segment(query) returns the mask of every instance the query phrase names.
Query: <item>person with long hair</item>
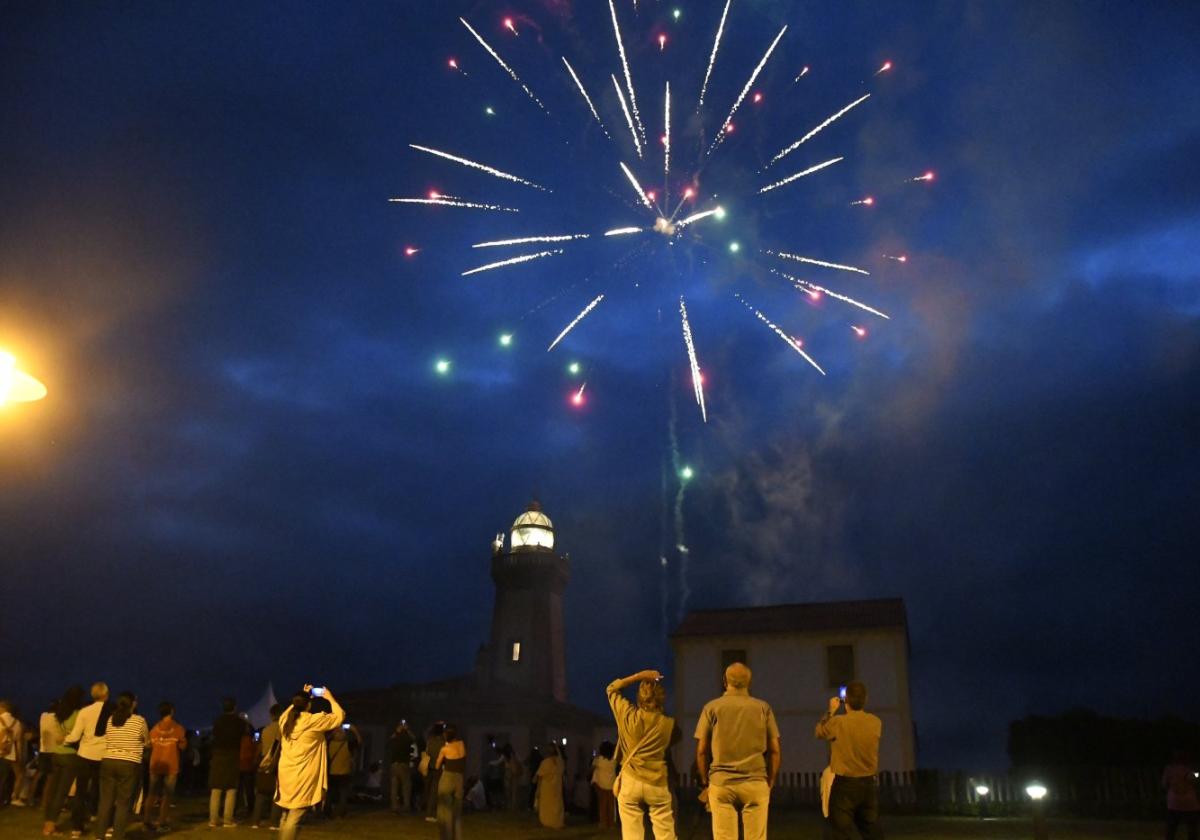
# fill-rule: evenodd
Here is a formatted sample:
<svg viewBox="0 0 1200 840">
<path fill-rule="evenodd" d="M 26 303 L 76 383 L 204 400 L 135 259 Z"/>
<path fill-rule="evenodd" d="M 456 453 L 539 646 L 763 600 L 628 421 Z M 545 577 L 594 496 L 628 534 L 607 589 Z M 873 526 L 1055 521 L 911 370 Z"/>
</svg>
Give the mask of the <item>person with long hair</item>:
<svg viewBox="0 0 1200 840">
<path fill-rule="evenodd" d="M 295 840 L 304 813 L 325 798 L 328 788 L 326 733 L 340 727 L 345 717 L 344 711 L 327 687 L 321 694 L 331 707 L 331 712 L 312 712 L 312 685 L 306 685 L 301 692 L 292 697 L 291 704 L 280 716 L 280 752 L 278 764 L 278 789 L 275 803 L 288 812 L 280 823 L 279 840 Z"/>
<path fill-rule="evenodd" d="M 649 669 L 609 683 L 606 693 L 617 726 L 622 767 L 615 783 L 617 808 L 624 840 L 643 837 L 643 807 L 648 811 L 656 840 L 675 840 L 673 804 L 668 782 L 667 752 L 677 735 L 674 719 L 664 714 L 665 693 L 660 672 Z M 638 684 L 636 706 L 623 696 L 623 690 L 634 683 Z"/>
<path fill-rule="evenodd" d="M 462 840 L 462 816 L 464 793 L 464 776 L 466 765 L 466 747 L 455 726 L 450 724 L 445 726 L 443 734 L 444 742 L 434 762 L 436 770 L 440 771 L 436 793 L 437 797 L 436 818 L 439 826 L 440 840 Z"/>
<path fill-rule="evenodd" d="M 46 783 L 43 836 L 49 836 L 55 833 L 58 816 L 65 802 L 75 776 L 74 769 L 76 750 L 74 745 L 67 743 L 67 737 L 74 727 L 79 711 L 84 705 L 84 689 L 77 685 L 67 689 L 54 706 L 54 724 L 57 728 L 54 743 L 48 750 L 51 760 L 51 768 Z"/>
<path fill-rule="evenodd" d="M 100 767 L 100 801 L 97 825 L 97 836 L 102 838 L 111 825 L 113 840 L 123 840 L 135 794 L 141 778 L 143 754 L 150 741 L 149 729 L 144 718 L 135 713 L 137 699 L 130 691 L 119 695 L 115 708 L 106 724 L 104 736 L 105 748 Z"/>
<path fill-rule="evenodd" d="M 536 808 L 540 824 L 546 828 L 562 829 L 565 823 L 563 785 L 565 766 L 558 750 L 558 744 L 550 741 L 546 754 L 539 764 L 534 777 L 536 785 Z"/>
</svg>

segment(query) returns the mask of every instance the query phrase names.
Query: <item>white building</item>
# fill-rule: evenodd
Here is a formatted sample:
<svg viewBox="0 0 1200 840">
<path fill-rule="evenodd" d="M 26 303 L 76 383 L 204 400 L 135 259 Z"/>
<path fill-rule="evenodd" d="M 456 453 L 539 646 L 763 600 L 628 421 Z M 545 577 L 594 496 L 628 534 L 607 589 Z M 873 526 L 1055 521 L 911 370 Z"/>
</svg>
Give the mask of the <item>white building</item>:
<svg viewBox="0 0 1200 840">
<path fill-rule="evenodd" d="M 724 667 L 739 660 L 752 669 L 751 694 L 768 702 L 774 710 L 782 735 L 783 772 L 818 772 L 828 764 L 828 744 L 814 739 L 814 726 L 839 688 L 855 678 L 865 683 L 868 691 L 867 710 L 881 717 L 883 724 L 880 771 L 911 771 L 916 769 L 914 729 L 911 714 L 908 668 L 909 648 L 905 605 L 901 599 L 873 600 L 695 611 L 688 613 L 671 638 L 674 655 L 674 710 L 685 738 L 674 758 L 681 771 L 694 766 L 694 729 L 704 704 L 721 693 Z"/>
</svg>

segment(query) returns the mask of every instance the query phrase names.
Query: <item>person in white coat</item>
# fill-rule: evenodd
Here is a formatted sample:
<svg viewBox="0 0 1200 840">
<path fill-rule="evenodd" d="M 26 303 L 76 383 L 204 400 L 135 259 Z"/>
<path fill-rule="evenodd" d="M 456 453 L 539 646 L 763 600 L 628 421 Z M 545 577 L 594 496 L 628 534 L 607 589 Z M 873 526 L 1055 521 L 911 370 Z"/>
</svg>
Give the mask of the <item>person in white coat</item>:
<svg viewBox="0 0 1200 840">
<path fill-rule="evenodd" d="M 300 822 L 306 810 L 317 805 L 325 798 L 328 787 L 326 733 L 339 727 L 344 719 L 345 713 L 329 690 L 324 688 L 322 695 L 332 708 L 330 712 L 311 712 L 313 686 L 307 684 L 301 693 L 294 696 L 290 706 L 280 715 L 280 752 L 278 766 L 278 788 L 275 803 L 287 811 L 280 824 L 279 840 L 294 840 L 298 832 Z"/>
</svg>

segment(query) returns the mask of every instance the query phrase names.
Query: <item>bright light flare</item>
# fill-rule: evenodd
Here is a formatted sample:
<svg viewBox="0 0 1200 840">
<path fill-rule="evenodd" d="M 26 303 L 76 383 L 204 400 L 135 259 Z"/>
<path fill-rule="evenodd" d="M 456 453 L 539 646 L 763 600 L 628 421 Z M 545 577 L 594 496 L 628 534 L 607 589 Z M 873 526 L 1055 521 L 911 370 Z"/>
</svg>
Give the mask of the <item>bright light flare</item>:
<svg viewBox="0 0 1200 840">
<path fill-rule="evenodd" d="M 660 48 L 660 52 L 665 51 L 665 45 L 667 41 L 667 36 L 664 34 L 660 34 L 657 39 Z"/>
<path fill-rule="evenodd" d="M 419 249 L 413 246 L 409 246 L 404 248 L 404 253 L 406 257 L 411 257 L 419 253 Z"/>
<path fill-rule="evenodd" d="M 571 402 L 574 407 L 582 407 L 585 402 L 584 394 L 587 384 L 585 381 L 576 392 L 571 397 Z"/>
<path fill-rule="evenodd" d="M 672 12 L 673 19 L 677 21 L 681 18 L 682 14 L 682 10 L 678 8 L 674 8 Z"/>
<path fill-rule="evenodd" d="M 1046 787 L 1040 784 L 1035 783 L 1026 787 L 1025 791 L 1029 797 L 1035 801 L 1039 801 L 1047 795 L 1048 791 Z"/>
<path fill-rule="evenodd" d="M 888 60 L 887 59 L 875 73 L 874 75 L 877 76 L 892 69 L 893 65 L 892 61 Z"/>
<path fill-rule="evenodd" d="M 680 478 L 686 481 L 691 480 L 695 474 L 692 467 L 686 465 L 679 471 Z"/>
<path fill-rule="evenodd" d="M 735 254 L 739 252 L 741 248 L 740 243 L 736 241 L 729 243 L 728 247 L 730 252 Z"/>
<path fill-rule="evenodd" d="M 499 344 L 504 347 L 508 347 L 512 345 L 513 339 L 513 335 L 510 333 L 504 333 L 499 336 Z"/>
<path fill-rule="evenodd" d="M 43 399 L 47 394 L 47 389 L 45 385 L 33 377 L 17 368 L 15 356 L 0 350 L 0 406 L 13 402 L 30 402 Z"/>
<path fill-rule="evenodd" d="M 980 784 L 975 786 L 975 791 L 978 796 L 982 797 L 987 796 L 990 792 L 990 788 L 986 785 Z"/>
<path fill-rule="evenodd" d="M 862 327 L 855 325 L 851 325 L 851 328 L 857 337 L 861 339 L 866 337 L 868 333 L 866 329 Z"/>
<path fill-rule="evenodd" d="M 515 23 L 511 17 L 503 19 L 503 26 L 510 31 L 513 35 L 519 35 L 515 27 Z"/>
<path fill-rule="evenodd" d="M 810 66 L 804 66 L 801 70 L 799 74 L 793 79 L 793 84 L 797 83 L 800 79 L 807 75 L 810 71 Z"/>
<path fill-rule="evenodd" d="M 435 371 L 442 376 L 448 375 L 452 367 L 450 360 L 444 358 L 440 358 L 435 361 Z"/>
<path fill-rule="evenodd" d="M 882 254 L 881 256 L 886 259 L 902 263 L 906 263 L 908 259 L 907 255 L 896 255 Z"/>
<path fill-rule="evenodd" d="M 578 375 L 581 370 L 581 366 L 579 362 L 573 362 L 568 365 L 568 370 L 571 375 Z"/>
<path fill-rule="evenodd" d="M 755 92 L 753 95 L 752 100 L 754 104 L 758 104 L 762 102 L 764 98 L 763 94 L 760 92 Z"/>
<path fill-rule="evenodd" d="M 718 220 L 722 220 L 726 218 L 727 212 L 722 206 L 718 206 L 718 207 L 714 209 L 714 215 Z"/>
<path fill-rule="evenodd" d="M 875 202 L 874 197 L 868 196 L 861 199 L 854 201 L 850 202 L 850 206 L 857 206 L 861 205 L 866 206 L 873 206 Z"/>
<path fill-rule="evenodd" d="M 921 175 L 908 179 L 908 182 L 932 182 L 935 178 L 935 173 L 932 171 L 927 171 Z"/>
</svg>

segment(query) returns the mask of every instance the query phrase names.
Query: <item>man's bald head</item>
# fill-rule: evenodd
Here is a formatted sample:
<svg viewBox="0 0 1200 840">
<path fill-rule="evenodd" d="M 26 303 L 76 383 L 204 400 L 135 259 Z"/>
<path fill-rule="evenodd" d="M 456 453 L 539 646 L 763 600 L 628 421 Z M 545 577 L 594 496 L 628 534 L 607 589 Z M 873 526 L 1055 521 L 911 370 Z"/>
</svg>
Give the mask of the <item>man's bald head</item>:
<svg viewBox="0 0 1200 840">
<path fill-rule="evenodd" d="M 736 662 L 728 666 L 725 671 L 725 684 L 728 689 L 745 690 L 749 688 L 751 681 L 751 671 L 744 663 Z"/>
</svg>

